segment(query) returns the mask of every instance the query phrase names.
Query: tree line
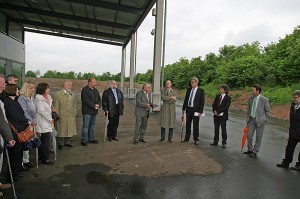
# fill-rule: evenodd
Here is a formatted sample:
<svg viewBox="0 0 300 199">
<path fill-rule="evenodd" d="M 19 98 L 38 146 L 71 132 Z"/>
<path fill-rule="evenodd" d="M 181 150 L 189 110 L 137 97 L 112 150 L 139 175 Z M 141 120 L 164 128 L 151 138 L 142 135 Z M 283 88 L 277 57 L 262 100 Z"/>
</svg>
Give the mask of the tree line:
<svg viewBox="0 0 300 199">
<path fill-rule="evenodd" d="M 202 57 L 195 57 L 190 60 L 181 57 L 177 62 L 167 65 L 164 70 L 164 80 L 168 79 L 172 81 L 174 87 L 181 89 L 187 88 L 192 76 L 198 77 L 201 85 L 205 85 L 209 84 L 218 85 L 224 83 L 228 84 L 232 88 L 243 88 L 256 83 L 269 87 L 282 86 L 288 86 L 299 83 L 300 77 L 300 26 L 297 26 L 292 33 L 287 35 L 282 39 L 277 42 L 269 44 L 264 47 L 260 46 L 259 42 L 247 43 L 239 46 L 231 45 L 225 45 L 219 49 L 218 54 L 210 53 Z M 98 75 L 91 73 L 60 72 L 50 70 L 40 77 L 51 78 L 76 79 L 87 79 L 93 77 L 100 81 L 105 81 L 113 79 L 120 82 L 120 73 L 114 75 L 109 72 Z M 147 82 L 151 84 L 153 77 L 153 71 L 149 69 L 146 73 L 136 73 L 136 82 L 141 83 Z M 26 76 L 31 77 L 36 77 L 36 72 L 31 71 L 27 71 Z M 125 81 L 129 80 L 128 76 Z"/>
<path fill-rule="evenodd" d="M 25 76 L 28 77 L 34 77 L 49 78 L 68 79 L 73 79 L 86 80 L 90 78 L 94 78 L 99 81 L 103 81 L 114 80 L 118 82 L 121 81 L 121 73 L 113 74 L 109 73 L 111 72 L 106 72 L 101 75 L 98 75 L 94 73 L 84 73 L 78 72 L 80 73 L 75 73 L 74 71 L 66 72 L 61 72 L 54 70 L 49 70 L 42 75 L 38 75 L 39 73 L 38 71 L 34 71 L 30 70 L 26 72 Z M 129 77 L 125 78 L 125 81 L 129 81 Z"/>
<path fill-rule="evenodd" d="M 166 66 L 164 71 L 165 77 L 164 79 L 170 79 L 175 87 L 179 89 L 185 89 L 189 84 L 191 76 L 195 76 L 198 77 L 202 85 L 211 84 L 218 85 L 222 83 L 226 83 L 232 88 L 242 88 L 257 83 L 268 87 L 281 86 L 288 86 L 292 84 L 299 83 L 300 77 L 300 25 L 294 29 L 292 34 L 287 35 L 276 43 L 272 43 L 262 48 L 258 42 L 248 43 L 239 46 L 229 45 L 225 45 L 219 49 L 219 54 L 211 53 L 207 54 L 204 58 L 200 57 L 195 57 L 190 60 L 183 58 L 176 62 Z M 138 82 L 152 82 L 153 73 L 152 70 L 148 70 L 145 74 L 137 74 L 136 78 Z"/>
</svg>

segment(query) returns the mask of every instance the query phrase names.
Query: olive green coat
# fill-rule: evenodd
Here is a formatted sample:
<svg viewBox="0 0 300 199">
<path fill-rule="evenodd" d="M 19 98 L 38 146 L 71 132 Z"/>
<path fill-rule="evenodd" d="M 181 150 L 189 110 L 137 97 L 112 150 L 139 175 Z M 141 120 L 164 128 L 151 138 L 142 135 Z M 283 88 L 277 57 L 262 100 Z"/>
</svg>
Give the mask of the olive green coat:
<svg viewBox="0 0 300 199">
<path fill-rule="evenodd" d="M 173 128 L 175 127 L 176 115 L 176 104 L 175 106 L 176 100 L 170 99 L 171 96 L 176 96 L 176 93 L 172 88 L 169 93 L 167 91 L 165 87 L 161 92 L 161 98 L 162 102 L 160 114 L 160 126 L 164 128 Z"/>
<path fill-rule="evenodd" d="M 54 96 L 54 102 L 53 104 L 56 110 L 60 117 L 60 120 L 56 122 L 57 126 L 56 125 L 58 133 L 57 137 L 71 137 L 77 134 L 76 127 L 76 123 L 77 105 L 76 96 L 74 93 L 68 94 L 66 94 L 64 90 L 59 90 L 61 91 L 56 92 Z"/>
</svg>

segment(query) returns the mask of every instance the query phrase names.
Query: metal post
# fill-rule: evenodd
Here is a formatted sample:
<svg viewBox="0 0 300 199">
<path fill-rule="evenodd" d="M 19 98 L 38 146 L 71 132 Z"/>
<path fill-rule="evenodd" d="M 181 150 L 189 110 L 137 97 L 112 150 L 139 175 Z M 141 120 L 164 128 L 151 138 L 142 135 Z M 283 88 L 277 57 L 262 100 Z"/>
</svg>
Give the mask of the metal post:
<svg viewBox="0 0 300 199">
<path fill-rule="evenodd" d="M 124 47 L 123 49 L 122 47 L 122 52 L 121 67 L 121 73 L 120 84 L 120 88 L 122 91 L 124 93 L 126 89 L 125 90 L 124 84 L 125 80 L 125 76 L 126 62 L 126 47 Z"/>
<path fill-rule="evenodd" d="M 155 30 L 155 37 L 154 52 L 153 71 L 153 89 L 152 89 L 154 93 L 159 93 L 161 90 L 161 76 L 162 56 L 162 44 L 163 34 L 164 6 L 164 0 L 157 0 L 156 7 L 156 11 Z M 153 99 L 153 103 L 158 104 L 160 104 L 160 96 L 159 98 L 157 94 Z M 160 111 L 159 106 L 152 111 Z"/>
<path fill-rule="evenodd" d="M 165 51 L 166 35 L 166 26 L 167 10 L 167 0 L 165 0 L 164 15 L 164 30 L 163 39 L 162 60 L 162 73 L 161 77 L 162 75 L 161 80 L 161 89 L 163 89 L 164 85 L 164 77 L 165 61 Z"/>
<path fill-rule="evenodd" d="M 130 82 L 129 87 L 130 87 L 128 95 L 128 98 L 133 98 L 135 97 L 133 92 L 135 85 L 136 66 L 136 56 L 137 36 L 137 32 L 135 32 L 131 37 L 131 44 L 130 61 Z"/>
</svg>

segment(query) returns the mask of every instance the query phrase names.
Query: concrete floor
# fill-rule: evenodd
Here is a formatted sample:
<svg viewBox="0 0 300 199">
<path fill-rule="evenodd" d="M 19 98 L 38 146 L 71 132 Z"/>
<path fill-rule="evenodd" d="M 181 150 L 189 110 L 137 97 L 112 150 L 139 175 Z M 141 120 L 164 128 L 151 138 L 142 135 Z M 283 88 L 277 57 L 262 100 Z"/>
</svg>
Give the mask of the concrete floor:
<svg viewBox="0 0 300 199">
<path fill-rule="evenodd" d="M 73 138 L 74 147 L 58 151 L 57 160 L 53 166 L 41 165 L 38 170 L 34 168 L 28 172 L 24 172 L 25 176 L 21 181 L 15 184 L 18 198 L 35 199 L 72 199 L 126 199 L 142 199 L 146 198 L 165 199 L 196 199 L 201 198 L 234 199 L 238 198 L 253 199 L 280 199 L 284 198 L 299 199 L 299 179 L 300 173 L 293 171 L 276 167 L 283 157 L 287 140 L 288 122 L 275 119 L 271 119 L 265 130 L 262 146 L 257 158 L 251 158 L 241 153 L 241 144 L 242 130 L 245 124 L 245 113 L 231 110 L 228 124 L 228 146 L 225 150 L 220 147 L 212 147 L 208 144 L 213 141 L 213 121 L 210 107 L 205 108 L 206 117 L 201 117 L 200 124 L 200 145 L 196 146 L 191 143 L 180 143 L 180 137 L 181 129 L 177 126 L 174 137 L 174 143 L 159 143 L 158 113 L 151 114 L 146 138 L 148 143 L 144 144 L 140 143 L 136 146 L 132 144 L 132 140 L 135 120 L 134 115 L 134 102 L 128 99 L 125 103 L 127 114 L 121 118 L 119 133 L 120 142 L 103 142 L 104 120 L 102 112 L 97 119 L 97 132 L 96 137 L 100 140 L 99 144 L 86 147 L 80 146 L 81 115 L 78 115 L 78 135 Z M 180 125 L 181 109 L 179 101 L 177 109 L 177 121 Z M 5 198 L 13 198 L 12 190 L 4 190 Z M 296 149 L 294 159 L 297 160 L 299 145 Z M 31 151 L 31 158 L 34 159 L 34 153 Z M 167 164 L 171 161 L 175 164 Z"/>
</svg>

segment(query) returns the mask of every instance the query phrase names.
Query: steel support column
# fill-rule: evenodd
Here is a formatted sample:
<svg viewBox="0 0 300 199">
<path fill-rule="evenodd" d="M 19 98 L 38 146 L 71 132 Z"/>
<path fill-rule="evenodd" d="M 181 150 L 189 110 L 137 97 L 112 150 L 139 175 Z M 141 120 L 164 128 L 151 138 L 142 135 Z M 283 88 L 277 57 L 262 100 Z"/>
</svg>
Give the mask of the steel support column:
<svg viewBox="0 0 300 199">
<path fill-rule="evenodd" d="M 131 42 L 130 60 L 130 79 L 128 93 L 128 98 L 135 98 L 136 89 L 135 86 L 136 67 L 136 59 L 137 41 L 137 33 L 136 31 L 133 35 L 132 33 Z"/>
<path fill-rule="evenodd" d="M 120 88 L 125 95 L 126 93 L 126 89 L 124 85 L 125 80 L 125 76 L 126 62 L 126 48 L 122 48 L 122 52 L 121 67 L 121 73 L 120 84 Z"/>
<path fill-rule="evenodd" d="M 156 6 L 156 10 L 155 31 L 155 39 L 154 50 L 153 71 L 153 90 L 152 88 L 153 94 L 153 99 L 152 99 L 154 104 L 160 104 L 160 99 L 161 99 L 160 95 L 161 87 L 161 76 L 162 56 L 162 47 L 163 37 L 164 7 L 164 0 L 157 0 Z M 152 111 L 158 111 L 160 110 L 160 106 L 159 106 Z"/>
</svg>

